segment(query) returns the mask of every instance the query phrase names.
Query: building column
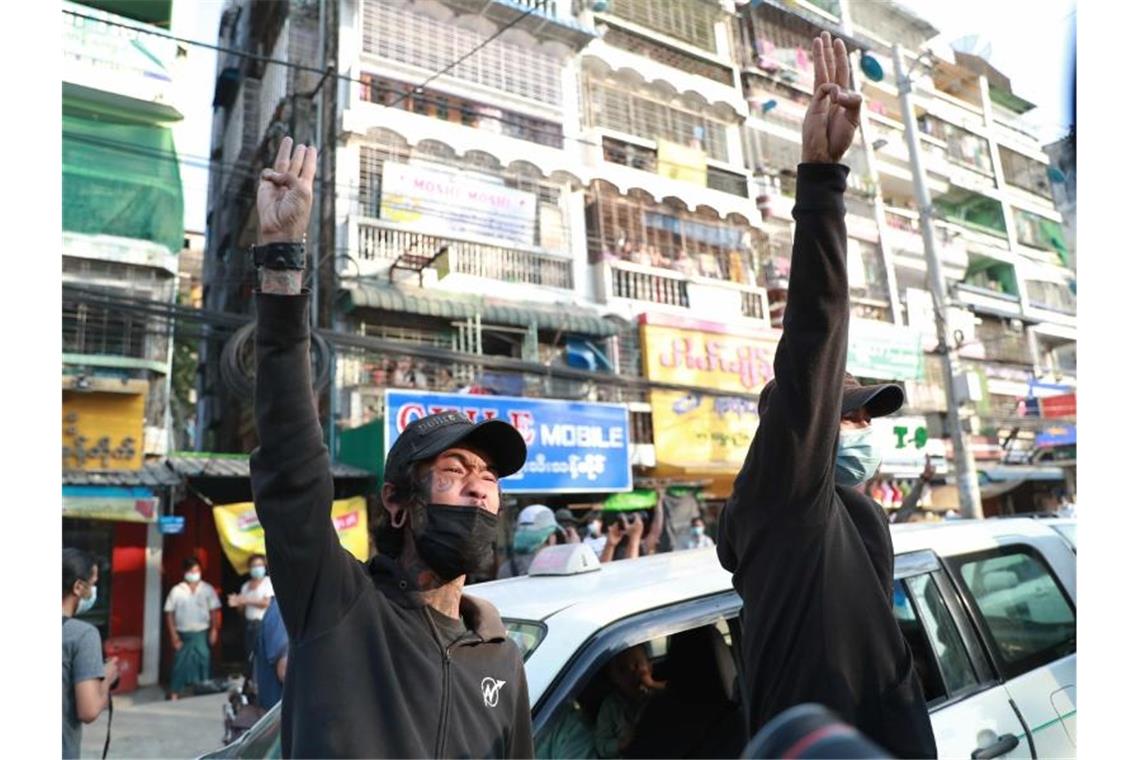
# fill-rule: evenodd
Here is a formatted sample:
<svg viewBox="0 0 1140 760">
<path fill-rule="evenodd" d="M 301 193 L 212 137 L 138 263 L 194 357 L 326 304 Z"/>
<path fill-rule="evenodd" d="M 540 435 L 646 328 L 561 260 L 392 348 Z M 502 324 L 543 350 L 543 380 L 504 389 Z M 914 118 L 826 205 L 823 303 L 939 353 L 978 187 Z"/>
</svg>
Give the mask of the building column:
<svg viewBox="0 0 1140 760">
<path fill-rule="evenodd" d="M 156 521 L 147 525 L 147 539 L 145 559 L 145 581 L 144 590 L 142 659 L 138 681 L 140 686 L 157 685 L 159 681 L 160 653 L 163 626 L 162 619 L 162 555 L 163 537 Z"/>
</svg>

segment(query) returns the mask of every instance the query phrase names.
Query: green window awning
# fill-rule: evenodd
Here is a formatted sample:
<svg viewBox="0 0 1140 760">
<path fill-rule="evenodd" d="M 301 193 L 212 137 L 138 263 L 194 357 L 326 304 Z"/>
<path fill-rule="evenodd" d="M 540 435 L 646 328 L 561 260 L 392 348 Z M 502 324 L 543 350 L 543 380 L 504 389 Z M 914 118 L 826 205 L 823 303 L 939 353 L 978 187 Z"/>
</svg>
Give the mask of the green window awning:
<svg viewBox="0 0 1140 760">
<path fill-rule="evenodd" d="M 560 330 L 570 333 L 594 337 L 608 337 L 618 334 L 621 328 L 620 323 L 603 317 L 586 308 L 567 304 L 550 305 L 527 302 L 512 302 L 500 301 L 465 294 L 434 292 L 423 290 L 412 291 L 379 283 L 359 282 L 345 288 L 342 292 L 348 309 L 366 308 L 392 312 L 409 313 L 449 320 L 465 320 L 480 314 L 482 323 L 526 327 L 534 322 L 539 330 Z"/>
</svg>

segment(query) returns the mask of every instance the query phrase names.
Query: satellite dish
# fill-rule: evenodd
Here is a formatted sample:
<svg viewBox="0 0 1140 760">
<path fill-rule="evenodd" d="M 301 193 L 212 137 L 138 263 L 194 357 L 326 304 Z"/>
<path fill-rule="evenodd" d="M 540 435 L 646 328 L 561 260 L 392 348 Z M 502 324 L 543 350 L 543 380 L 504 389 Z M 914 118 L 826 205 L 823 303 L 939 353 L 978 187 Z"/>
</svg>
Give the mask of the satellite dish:
<svg viewBox="0 0 1140 760">
<path fill-rule="evenodd" d="M 864 52 L 861 56 L 860 61 L 860 69 L 865 76 L 871 81 L 876 82 L 881 82 L 884 78 L 884 72 L 882 66 L 875 58 L 868 53 Z"/>
<path fill-rule="evenodd" d="M 1059 169 L 1053 166 L 1049 166 L 1046 171 L 1048 178 L 1055 183 L 1063 183 L 1066 179 L 1066 175 Z"/>
</svg>

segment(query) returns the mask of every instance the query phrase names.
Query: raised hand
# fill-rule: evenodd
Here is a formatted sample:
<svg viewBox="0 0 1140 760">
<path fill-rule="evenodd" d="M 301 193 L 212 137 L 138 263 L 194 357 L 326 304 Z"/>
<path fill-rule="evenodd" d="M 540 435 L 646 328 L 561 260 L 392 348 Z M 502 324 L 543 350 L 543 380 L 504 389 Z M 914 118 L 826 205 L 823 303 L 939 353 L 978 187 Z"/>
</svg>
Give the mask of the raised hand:
<svg viewBox="0 0 1140 760">
<path fill-rule="evenodd" d="M 828 32 L 823 32 L 821 36 L 814 39 L 812 46 L 815 76 L 813 97 L 805 116 L 802 131 L 802 161 L 809 163 L 838 163 L 851 144 L 859 124 L 859 116 L 862 100 L 861 95 L 850 90 L 850 65 L 845 44 L 841 39 L 832 40 Z"/>
<path fill-rule="evenodd" d="M 315 148 L 302 145 L 293 150 L 293 138 L 285 137 L 281 143 L 273 168 L 261 171 L 257 197 L 259 221 L 259 244 L 278 242 L 299 242 L 304 239 L 311 212 L 313 196 L 312 190 L 316 167 L 317 152 Z"/>
</svg>

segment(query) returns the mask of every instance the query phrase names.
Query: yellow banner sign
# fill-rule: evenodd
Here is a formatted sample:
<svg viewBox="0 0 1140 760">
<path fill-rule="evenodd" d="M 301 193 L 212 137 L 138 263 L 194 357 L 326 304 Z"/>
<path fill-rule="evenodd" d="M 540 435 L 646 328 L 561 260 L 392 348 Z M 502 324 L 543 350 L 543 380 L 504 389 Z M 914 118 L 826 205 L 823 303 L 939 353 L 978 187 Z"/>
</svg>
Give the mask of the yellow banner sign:
<svg viewBox="0 0 1140 760">
<path fill-rule="evenodd" d="M 239 572 L 245 572 L 250 555 L 265 554 L 265 544 L 264 531 L 259 521 L 252 502 L 214 506 L 213 513 L 221 545 L 232 566 Z M 367 511 L 365 497 L 358 497 L 333 501 L 331 517 L 342 546 L 362 561 L 368 560 L 368 550 Z"/>
<path fill-rule="evenodd" d="M 756 398 L 764 385 L 773 375 L 773 364 L 779 333 L 775 331 L 746 335 L 643 323 L 642 334 L 644 371 L 647 379 L 742 393 L 741 398 L 707 396 L 697 393 L 651 391 L 650 398 L 656 456 L 658 463 L 683 467 L 737 465 L 742 463 L 757 427 Z"/>
<path fill-rule="evenodd" d="M 105 471 L 139 470 L 142 466 L 144 446 L 143 435 L 146 393 L 90 392 L 64 390 L 62 401 L 62 436 L 63 470 Z"/>
</svg>

